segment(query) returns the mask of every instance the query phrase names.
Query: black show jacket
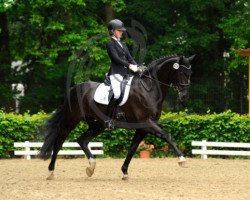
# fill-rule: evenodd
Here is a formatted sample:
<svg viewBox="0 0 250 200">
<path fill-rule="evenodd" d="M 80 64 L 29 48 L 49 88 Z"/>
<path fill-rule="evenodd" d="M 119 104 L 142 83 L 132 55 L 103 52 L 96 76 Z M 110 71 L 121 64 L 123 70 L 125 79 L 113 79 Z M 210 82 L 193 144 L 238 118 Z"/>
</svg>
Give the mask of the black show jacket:
<svg viewBox="0 0 250 200">
<path fill-rule="evenodd" d="M 123 76 L 129 73 L 129 64 L 133 64 L 137 65 L 137 64 L 131 55 L 125 43 L 121 42 L 120 43 L 122 44 L 123 48 L 120 46 L 116 40 L 112 38 L 107 44 L 106 47 L 108 54 L 111 60 L 111 66 L 109 70 L 108 75 L 117 74 L 119 74 Z"/>
</svg>

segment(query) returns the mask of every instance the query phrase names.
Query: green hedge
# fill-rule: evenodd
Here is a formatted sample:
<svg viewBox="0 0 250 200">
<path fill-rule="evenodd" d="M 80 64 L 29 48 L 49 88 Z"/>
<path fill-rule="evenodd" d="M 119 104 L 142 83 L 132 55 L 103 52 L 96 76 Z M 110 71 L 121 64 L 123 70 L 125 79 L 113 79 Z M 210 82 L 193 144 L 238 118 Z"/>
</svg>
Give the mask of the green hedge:
<svg viewBox="0 0 250 200">
<path fill-rule="evenodd" d="M 39 132 L 38 128 L 44 121 L 48 116 L 44 113 L 38 113 L 34 115 L 31 115 L 27 113 L 23 115 L 19 115 L 12 113 L 4 113 L 4 112 L 0 110 L 0 158 L 8 158 L 13 157 L 14 152 L 14 142 L 31 141 L 37 141 L 42 140 L 41 135 L 37 134 Z"/>
<path fill-rule="evenodd" d="M 161 126 L 166 132 L 170 133 L 182 151 L 187 155 L 191 156 L 191 148 L 192 150 L 191 141 L 198 141 L 205 140 L 209 141 L 232 142 L 243 142 L 245 143 L 250 142 L 250 117 L 246 115 L 241 115 L 228 111 L 223 113 L 218 114 L 196 115 L 188 115 L 185 113 L 181 113 L 179 114 L 173 113 L 162 115 L 160 122 Z M 153 141 L 152 136 L 149 141 Z M 159 146 L 162 144 L 160 141 Z"/>
<path fill-rule="evenodd" d="M 163 113 L 159 122 L 161 127 L 172 136 L 174 140 L 182 151 L 187 155 L 191 156 L 191 141 L 195 140 L 199 141 L 205 139 L 209 141 L 246 142 L 250 142 L 250 117 L 243 115 L 239 115 L 229 111 L 218 114 L 196 115 L 195 114 L 189 115 L 186 113 Z M 11 113 L 5 113 L 0 110 L 0 158 L 9 158 L 14 156 L 13 153 L 14 149 L 13 144 L 14 142 L 31 141 L 42 141 L 42 137 L 39 133 L 39 128 L 48 117 L 48 115 L 44 113 L 40 113 L 33 115 L 27 113 L 23 115 L 19 115 Z M 133 130 L 118 129 L 111 131 L 105 131 L 94 140 L 97 141 L 102 141 L 104 144 L 105 155 L 113 157 L 124 157 L 126 154 L 134 133 Z M 146 143 L 151 143 L 155 145 L 155 149 L 152 156 L 159 157 L 172 155 L 172 151 L 165 142 L 149 134 L 145 139 Z M 85 123 L 80 123 L 78 127 L 70 134 L 67 140 L 70 141 L 76 141 L 76 138 L 83 133 L 87 127 Z"/>
</svg>

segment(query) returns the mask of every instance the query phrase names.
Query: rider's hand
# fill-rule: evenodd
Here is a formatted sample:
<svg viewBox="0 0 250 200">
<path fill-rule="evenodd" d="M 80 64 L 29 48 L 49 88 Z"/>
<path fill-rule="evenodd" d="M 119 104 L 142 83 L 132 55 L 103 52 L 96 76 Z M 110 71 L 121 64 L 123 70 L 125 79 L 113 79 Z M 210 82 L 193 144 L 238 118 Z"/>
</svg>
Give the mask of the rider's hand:
<svg viewBox="0 0 250 200">
<path fill-rule="evenodd" d="M 147 68 L 147 67 L 143 65 L 139 65 L 138 67 L 138 71 L 141 73 L 145 71 Z"/>
<path fill-rule="evenodd" d="M 131 64 L 129 65 L 129 69 L 130 69 L 135 72 L 139 71 L 138 70 L 138 66 L 136 65 Z"/>
</svg>

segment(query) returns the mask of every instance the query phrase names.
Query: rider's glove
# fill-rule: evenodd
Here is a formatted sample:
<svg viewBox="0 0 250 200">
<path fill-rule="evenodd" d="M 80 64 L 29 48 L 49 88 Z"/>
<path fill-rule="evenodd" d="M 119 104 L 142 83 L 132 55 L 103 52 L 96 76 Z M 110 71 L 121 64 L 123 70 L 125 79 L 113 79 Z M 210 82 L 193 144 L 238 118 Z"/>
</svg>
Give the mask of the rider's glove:
<svg viewBox="0 0 250 200">
<path fill-rule="evenodd" d="M 135 72 L 139 71 L 138 70 L 138 66 L 136 65 L 131 64 L 129 65 L 129 69 L 130 69 Z"/>
</svg>

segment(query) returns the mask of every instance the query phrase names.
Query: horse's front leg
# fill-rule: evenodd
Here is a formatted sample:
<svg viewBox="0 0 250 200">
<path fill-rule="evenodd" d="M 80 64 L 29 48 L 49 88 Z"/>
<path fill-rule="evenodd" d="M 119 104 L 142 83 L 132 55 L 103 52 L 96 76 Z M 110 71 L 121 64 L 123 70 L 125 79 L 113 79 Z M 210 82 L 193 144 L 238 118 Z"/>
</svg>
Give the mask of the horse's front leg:
<svg viewBox="0 0 250 200">
<path fill-rule="evenodd" d="M 123 177 L 122 180 L 127 180 L 128 178 L 128 167 L 132 158 L 135 153 L 138 146 L 145 136 L 147 134 L 140 129 L 137 129 L 135 134 L 132 140 L 131 146 L 130 147 L 128 151 L 128 153 L 126 158 L 121 169 L 123 173 Z"/>
<path fill-rule="evenodd" d="M 184 157 L 182 152 L 181 152 L 173 141 L 170 135 L 167 133 L 161 128 L 154 121 L 150 121 L 150 127 L 144 129 L 144 131 L 145 131 L 154 135 L 159 138 L 163 139 L 165 141 L 171 146 L 175 153 L 179 158 L 178 164 L 182 167 L 185 167 L 186 159 Z"/>
</svg>

